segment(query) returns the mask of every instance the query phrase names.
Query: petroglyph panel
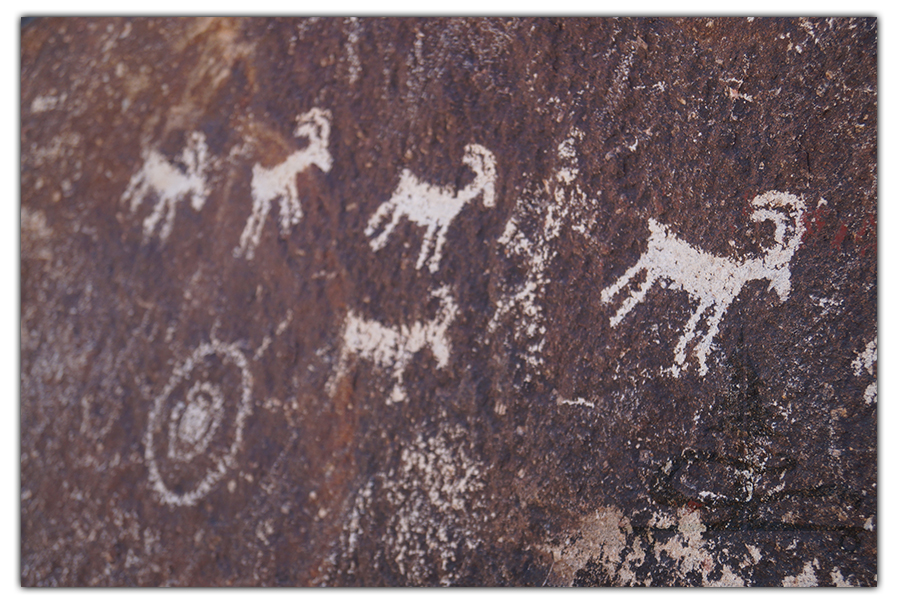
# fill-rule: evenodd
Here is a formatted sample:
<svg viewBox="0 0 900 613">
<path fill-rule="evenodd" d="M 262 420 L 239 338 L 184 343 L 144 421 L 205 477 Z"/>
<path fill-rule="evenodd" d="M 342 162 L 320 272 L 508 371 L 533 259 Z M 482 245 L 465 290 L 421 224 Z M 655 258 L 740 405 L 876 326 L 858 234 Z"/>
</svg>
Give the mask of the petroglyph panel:
<svg viewBox="0 0 900 613">
<path fill-rule="evenodd" d="M 323 586 L 875 586 L 878 572 L 878 383 L 877 20 L 870 18 L 126 18 L 25 19 L 21 34 L 21 376 L 20 439 L 21 577 L 22 585 Z"/>
</svg>

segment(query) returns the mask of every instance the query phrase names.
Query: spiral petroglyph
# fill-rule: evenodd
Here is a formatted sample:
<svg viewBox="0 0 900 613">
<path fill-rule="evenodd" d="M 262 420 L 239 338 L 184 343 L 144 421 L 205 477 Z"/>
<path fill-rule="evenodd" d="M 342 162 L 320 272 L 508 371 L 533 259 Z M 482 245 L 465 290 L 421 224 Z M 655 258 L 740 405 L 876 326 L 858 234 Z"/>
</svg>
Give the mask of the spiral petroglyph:
<svg viewBox="0 0 900 613">
<path fill-rule="evenodd" d="M 151 408 L 145 438 L 145 458 L 152 487 L 166 504 L 174 506 L 191 506 L 208 494 L 215 485 L 234 464 L 236 455 L 241 445 L 244 425 L 252 409 L 251 401 L 253 380 L 245 357 L 235 344 L 224 344 L 214 339 L 211 343 L 203 343 L 180 365 L 175 368 L 168 383 Z"/>
</svg>

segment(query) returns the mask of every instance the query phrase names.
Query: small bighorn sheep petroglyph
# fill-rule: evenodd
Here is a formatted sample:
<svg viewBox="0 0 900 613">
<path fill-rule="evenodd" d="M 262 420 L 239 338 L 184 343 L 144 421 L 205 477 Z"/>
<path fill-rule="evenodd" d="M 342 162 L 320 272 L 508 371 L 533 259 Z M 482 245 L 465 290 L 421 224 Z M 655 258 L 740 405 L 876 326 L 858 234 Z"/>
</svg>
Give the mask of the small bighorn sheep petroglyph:
<svg viewBox="0 0 900 613">
<path fill-rule="evenodd" d="M 687 344 L 695 338 L 697 326 L 706 311 L 711 307 L 715 309 L 708 321 L 708 331 L 696 347 L 700 375 L 707 373 L 706 359 L 722 318 L 729 307 L 747 282 L 766 279 L 770 280 L 769 289 L 777 293 L 782 302 L 786 300 L 791 288 L 789 263 L 800 244 L 803 233 L 802 217 L 806 206 L 798 196 L 776 191 L 770 191 L 756 197 L 751 204 L 754 209 L 750 219 L 758 222 L 771 221 L 775 224 L 774 245 L 765 251 L 762 256 L 739 260 L 711 255 L 675 236 L 669 227 L 651 218 L 648 222 L 650 233 L 646 250 L 639 260 L 611 285 L 601 292 L 601 301 L 606 304 L 642 270 L 646 272 L 645 280 L 622 304 L 610 321 L 613 328 L 639 303 L 657 280 L 668 283 L 668 289 L 687 292 L 699 304 L 687 323 L 675 351 L 675 364 L 668 372 L 677 377 L 685 368 Z M 775 208 L 787 208 L 793 220 L 790 237 L 786 243 L 787 217 Z"/>
<path fill-rule="evenodd" d="M 400 402 L 407 398 L 403 385 L 403 374 L 415 354 L 428 346 L 440 369 L 448 365 L 451 345 L 447 335 L 448 328 L 457 315 L 457 307 L 451 296 L 448 285 L 431 292 L 440 302 L 440 308 L 433 319 L 424 323 L 417 321 L 410 326 L 388 327 L 377 321 L 364 319 L 352 311 L 348 313 L 342 332 L 342 349 L 335 373 L 327 385 L 327 392 L 333 397 L 337 389 L 337 383 L 345 376 L 350 355 L 354 354 L 373 362 L 380 368 L 391 369 L 395 384 L 387 403 Z"/>
<path fill-rule="evenodd" d="M 157 195 L 158 200 L 152 212 L 143 222 L 143 232 L 145 239 L 152 235 L 165 213 L 165 218 L 159 230 L 160 239 L 164 242 L 172 231 L 175 214 L 175 205 L 185 197 L 191 195 L 191 206 L 197 211 L 201 210 L 210 192 L 206 179 L 209 164 L 208 151 L 204 134 L 194 131 L 188 139 L 186 147 L 176 159 L 177 165 L 173 165 L 157 150 L 144 149 L 143 153 L 144 163 L 140 171 L 132 177 L 121 199 L 126 202 L 130 201 L 130 209 L 133 214 L 139 205 L 152 193 Z M 182 164 L 186 172 L 179 168 Z"/>
<path fill-rule="evenodd" d="M 307 147 L 296 151 L 281 163 L 271 168 L 264 168 L 258 163 L 254 165 L 251 186 L 253 201 L 252 212 L 241 235 L 239 245 L 234 252 L 234 256 L 252 259 L 261 237 L 262 228 L 273 201 L 278 201 L 282 238 L 303 218 L 297 187 L 296 176 L 314 165 L 328 173 L 332 166 L 332 157 L 328 150 L 330 131 L 330 111 L 315 108 L 297 118 L 298 125 L 294 133 L 295 137 L 306 137 L 309 141 Z"/>
<path fill-rule="evenodd" d="M 426 229 L 416 268 L 420 269 L 425 262 L 430 250 L 433 254 L 428 261 L 430 272 L 436 272 L 439 268 L 442 250 L 449 225 L 465 204 L 482 194 L 484 207 L 493 207 L 495 202 L 496 163 L 493 154 L 483 146 L 472 144 L 466 146 L 463 162 L 473 170 L 476 176 L 469 185 L 458 191 L 450 186 L 435 186 L 418 179 L 407 169 L 402 170 L 399 184 L 389 200 L 381 204 L 368 223 L 364 234 L 371 238 L 370 245 L 375 252 L 384 247 L 392 231 L 403 217 Z M 390 220 L 377 237 L 373 235 L 388 216 Z"/>
</svg>

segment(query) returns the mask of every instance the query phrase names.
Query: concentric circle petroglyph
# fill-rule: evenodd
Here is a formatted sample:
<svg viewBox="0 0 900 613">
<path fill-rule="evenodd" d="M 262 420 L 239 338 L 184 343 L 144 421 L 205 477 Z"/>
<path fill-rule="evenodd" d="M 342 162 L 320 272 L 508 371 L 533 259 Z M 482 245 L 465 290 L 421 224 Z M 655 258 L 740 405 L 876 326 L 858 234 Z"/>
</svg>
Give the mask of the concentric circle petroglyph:
<svg viewBox="0 0 900 613">
<path fill-rule="evenodd" d="M 233 464 L 241 444 L 245 422 L 252 409 L 252 378 L 245 356 L 235 345 L 214 341 L 202 344 L 180 365 L 175 368 L 165 388 L 155 400 L 150 412 L 145 439 L 145 456 L 151 484 L 164 503 L 175 506 L 191 506 L 207 495 Z"/>
</svg>

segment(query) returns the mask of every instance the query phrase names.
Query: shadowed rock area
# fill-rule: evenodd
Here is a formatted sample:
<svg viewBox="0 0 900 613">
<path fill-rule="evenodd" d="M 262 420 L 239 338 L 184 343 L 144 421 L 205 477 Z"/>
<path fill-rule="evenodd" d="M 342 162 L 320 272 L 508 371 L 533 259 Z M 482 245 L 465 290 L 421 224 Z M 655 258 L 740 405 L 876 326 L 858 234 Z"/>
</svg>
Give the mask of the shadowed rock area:
<svg viewBox="0 0 900 613">
<path fill-rule="evenodd" d="M 210 586 L 623 585 L 872 586 L 876 583 L 877 258 L 876 19 L 707 19 L 39 18 L 21 29 L 21 581 L 24 586 Z"/>
</svg>

